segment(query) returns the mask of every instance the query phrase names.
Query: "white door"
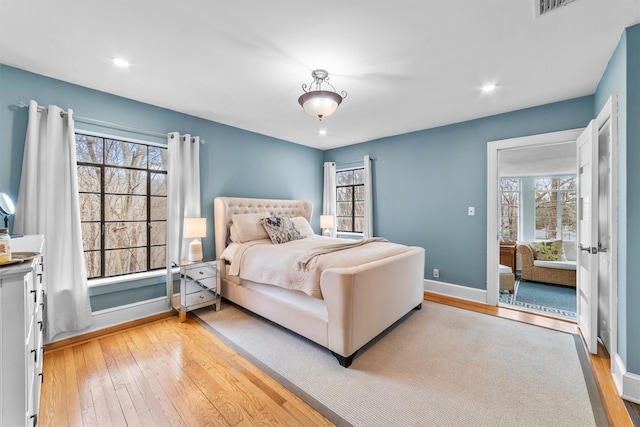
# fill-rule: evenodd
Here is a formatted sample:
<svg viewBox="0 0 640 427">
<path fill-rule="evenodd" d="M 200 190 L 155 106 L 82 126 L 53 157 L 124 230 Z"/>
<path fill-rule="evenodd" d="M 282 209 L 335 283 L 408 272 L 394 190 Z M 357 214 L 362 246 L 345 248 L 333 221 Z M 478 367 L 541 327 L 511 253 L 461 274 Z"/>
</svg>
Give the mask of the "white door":
<svg viewBox="0 0 640 427">
<path fill-rule="evenodd" d="M 597 346 L 598 284 L 598 193 L 598 133 L 595 123 L 591 122 L 579 137 L 577 141 L 578 173 L 578 239 L 579 247 L 577 259 L 577 305 L 578 325 L 586 342 L 588 350 L 592 353 L 597 353 Z"/>
</svg>

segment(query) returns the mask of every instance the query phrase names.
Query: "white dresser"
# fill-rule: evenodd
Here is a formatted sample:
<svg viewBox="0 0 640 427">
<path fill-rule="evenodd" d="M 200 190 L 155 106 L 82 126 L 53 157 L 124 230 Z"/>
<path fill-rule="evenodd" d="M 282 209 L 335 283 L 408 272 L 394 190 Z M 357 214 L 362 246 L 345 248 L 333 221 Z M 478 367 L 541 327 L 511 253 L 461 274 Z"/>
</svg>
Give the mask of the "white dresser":
<svg viewBox="0 0 640 427">
<path fill-rule="evenodd" d="M 19 263 L 0 267 L 0 426 L 34 426 L 37 422 L 42 377 L 44 314 L 45 289 L 43 255 Z M 44 236 L 26 236 L 10 240 L 12 252 L 42 252 L 44 245 Z"/>
</svg>

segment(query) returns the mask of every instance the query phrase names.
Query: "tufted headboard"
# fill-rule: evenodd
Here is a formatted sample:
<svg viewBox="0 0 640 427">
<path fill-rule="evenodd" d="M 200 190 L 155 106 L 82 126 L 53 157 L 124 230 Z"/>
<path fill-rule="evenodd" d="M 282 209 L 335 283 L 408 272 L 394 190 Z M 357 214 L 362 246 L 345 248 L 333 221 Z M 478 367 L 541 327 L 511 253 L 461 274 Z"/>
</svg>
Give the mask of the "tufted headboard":
<svg viewBox="0 0 640 427">
<path fill-rule="evenodd" d="M 216 197 L 214 200 L 214 224 L 216 259 L 220 256 L 226 247 L 229 237 L 232 215 L 239 214 L 266 212 L 273 214 L 287 215 L 291 217 L 300 216 L 304 217 L 310 222 L 313 208 L 311 201 L 297 200 L 261 199 L 251 198 L 223 197 Z"/>
</svg>

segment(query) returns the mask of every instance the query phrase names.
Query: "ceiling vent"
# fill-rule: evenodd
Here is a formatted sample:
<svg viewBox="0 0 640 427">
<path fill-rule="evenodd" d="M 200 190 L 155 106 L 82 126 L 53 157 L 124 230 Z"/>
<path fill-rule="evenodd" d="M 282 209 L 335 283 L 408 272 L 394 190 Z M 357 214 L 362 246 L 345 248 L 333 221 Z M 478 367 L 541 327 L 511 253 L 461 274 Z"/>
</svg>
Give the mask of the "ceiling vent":
<svg viewBox="0 0 640 427">
<path fill-rule="evenodd" d="M 535 14 L 536 18 L 546 14 L 556 9 L 571 3 L 576 0 L 535 0 Z"/>
</svg>

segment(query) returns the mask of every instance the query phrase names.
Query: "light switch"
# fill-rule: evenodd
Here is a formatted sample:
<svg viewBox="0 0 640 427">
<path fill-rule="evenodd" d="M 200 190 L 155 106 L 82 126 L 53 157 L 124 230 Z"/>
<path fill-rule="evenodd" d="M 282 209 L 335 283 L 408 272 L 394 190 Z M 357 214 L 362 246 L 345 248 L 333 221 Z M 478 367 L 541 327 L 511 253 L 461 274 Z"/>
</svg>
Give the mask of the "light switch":
<svg viewBox="0 0 640 427">
<path fill-rule="evenodd" d="M 475 214 L 475 207 L 468 207 L 468 215 L 470 216 L 474 216 Z"/>
</svg>

